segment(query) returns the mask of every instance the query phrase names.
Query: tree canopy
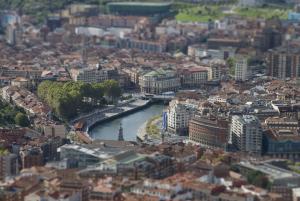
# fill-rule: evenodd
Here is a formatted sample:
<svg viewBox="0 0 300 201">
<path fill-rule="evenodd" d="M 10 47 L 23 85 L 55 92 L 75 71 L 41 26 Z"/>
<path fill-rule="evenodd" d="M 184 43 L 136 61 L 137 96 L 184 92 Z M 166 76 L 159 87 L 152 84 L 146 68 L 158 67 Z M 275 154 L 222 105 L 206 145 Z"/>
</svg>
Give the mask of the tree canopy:
<svg viewBox="0 0 300 201">
<path fill-rule="evenodd" d="M 16 124 L 15 119 L 16 115 L 19 113 L 23 113 L 25 116 L 25 114 L 24 110 L 20 109 L 21 108 L 14 107 L 6 103 L 1 100 L 0 101 L 0 126 L 5 126 L 12 125 Z"/>
<path fill-rule="evenodd" d="M 15 116 L 15 123 L 20 126 L 23 127 L 28 127 L 30 124 L 30 122 L 27 116 L 24 114 L 20 112 Z"/>
<path fill-rule="evenodd" d="M 91 110 L 96 107 L 102 106 L 106 104 L 107 100 L 115 100 L 119 98 L 121 94 L 121 90 L 117 81 L 112 80 L 108 80 L 101 83 L 92 83 L 76 82 L 72 81 L 64 83 L 60 82 L 46 81 L 42 82 L 38 87 L 38 96 L 44 101 L 51 107 L 55 114 L 67 120 L 72 118 L 81 113 L 87 112 Z"/>
</svg>

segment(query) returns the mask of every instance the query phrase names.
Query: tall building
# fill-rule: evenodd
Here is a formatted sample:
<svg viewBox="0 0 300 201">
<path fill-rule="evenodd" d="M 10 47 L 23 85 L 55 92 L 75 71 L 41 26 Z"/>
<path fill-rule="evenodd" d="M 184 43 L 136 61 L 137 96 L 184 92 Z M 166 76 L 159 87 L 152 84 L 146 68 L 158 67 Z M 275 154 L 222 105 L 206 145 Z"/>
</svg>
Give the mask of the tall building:
<svg viewBox="0 0 300 201">
<path fill-rule="evenodd" d="M 172 100 L 169 104 L 169 106 L 167 112 L 168 121 L 167 126 L 167 130 L 172 133 L 175 133 L 179 135 L 183 135 L 187 133 L 189 120 L 193 117 L 196 110 L 196 109 L 178 101 L 179 100 Z"/>
<path fill-rule="evenodd" d="M 225 148 L 226 145 L 228 141 L 229 131 L 229 124 L 228 120 L 221 118 L 212 117 L 208 116 L 204 116 L 196 115 L 189 123 L 189 139 L 193 142 L 199 143 L 200 145 L 211 148 Z"/>
<path fill-rule="evenodd" d="M 262 150 L 262 130 L 260 121 L 256 116 L 252 115 L 248 115 L 238 116 L 236 115 L 232 117 L 231 131 L 231 136 L 232 144 L 239 150 L 245 153 L 260 155 Z"/>
<path fill-rule="evenodd" d="M 298 79 L 300 76 L 300 49 L 298 45 L 288 44 L 279 47 L 268 51 L 267 60 L 267 65 L 268 75 L 274 77 L 281 79 L 288 79 L 286 78 L 294 79 L 294 78 Z"/>
<path fill-rule="evenodd" d="M 246 81 L 248 78 L 248 57 L 244 55 L 239 55 L 236 57 L 235 70 L 235 80 L 238 81 Z"/>
<path fill-rule="evenodd" d="M 18 158 L 17 155 L 9 153 L 9 152 L 5 150 L 1 150 L 0 157 L 0 181 L 6 180 L 5 179 L 6 177 L 13 176 L 17 174 L 19 170 L 18 162 Z"/>
<path fill-rule="evenodd" d="M 22 30 L 20 26 L 18 25 L 20 24 L 15 24 L 17 25 L 8 25 L 6 28 L 6 42 L 10 45 L 14 45 L 19 44 L 22 40 Z"/>
<path fill-rule="evenodd" d="M 30 168 L 34 166 L 42 166 L 43 164 L 43 154 L 41 149 L 37 147 L 24 147 L 20 152 L 21 161 L 22 165 L 22 169 L 26 168 Z"/>
</svg>

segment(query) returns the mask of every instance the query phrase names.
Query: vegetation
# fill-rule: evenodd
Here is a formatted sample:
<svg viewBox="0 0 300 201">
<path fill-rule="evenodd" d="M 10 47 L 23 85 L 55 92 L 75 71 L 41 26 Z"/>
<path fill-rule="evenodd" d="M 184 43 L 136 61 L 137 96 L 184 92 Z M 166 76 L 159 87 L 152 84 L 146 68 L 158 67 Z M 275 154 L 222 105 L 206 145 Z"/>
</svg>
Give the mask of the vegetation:
<svg viewBox="0 0 300 201">
<path fill-rule="evenodd" d="M 271 182 L 269 180 L 262 172 L 258 171 L 250 171 L 247 175 L 247 180 L 249 183 L 262 188 L 269 189 L 271 186 Z"/>
<path fill-rule="evenodd" d="M 10 153 L 9 152 L 7 149 L 6 149 L 2 147 L 0 147 L 0 156 L 4 156 Z"/>
<path fill-rule="evenodd" d="M 146 129 L 146 131 L 149 136 L 153 138 L 158 137 L 158 136 L 160 133 L 160 131 L 157 125 L 156 126 L 156 121 L 160 119 L 161 117 L 162 116 L 158 115 L 153 117 L 147 122 Z"/>
<path fill-rule="evenodd" d="M 0 101 L 0 126 L 2 126 L 15 125 L 16 123 L 15 121 L 16 115 L 20 113 L 26 116 L 24 110 L 20 109 L 21 108 L 14 107 L 6 103 L 1 100 Z"/>
<path fill-rule="evenodd" d="M 226 60 L 227 65 L 229 68 L 229 74 L 233 76 L 235 73 L 235 66 L 236 62 L 234 58 L 231 57 Z"/>
<path fill-rule="evenodd" d="M 270 19 L 276 17 L 280 18 L 281 19 L 287 19 L 288 15 L 289 9 L 282 9 L 271 7 L 260 7 L 258 8 L 237 8 L 235 11 L 238 15 L 246 18 L 250 18 L 254 19 L 259 18 Z"/>
<path fill-rule="evenodd" d="M 58 82 L 46 81 L 42 82 L 38 87 L 38 95 L 43 101 L 47 102 L 49 106 L 53 109 L 54 113 L 63 119 L 68 120 L 78 115 L 78 114 L 90 111 L 96 107 L 100 107 L 108 102 L 107 100 L 113 102 L 119 98 L 121 94 L 121 90 L 117 82 L 113 80 L 108 80 L 102 83 L 95 83 L 91 84 L 87 83 L 70 81 L 65 83 Z"/>
<path fill-rule="evenodd" d="M 15 119 L 15 123 L 20 126 L 23 127 L 28 127 L 30 124 L 30 122 L 27 116 L 24 114 L 20 112 L 16 114 Z"/>
<path fill-rule="evenodd" d="M 10 9 L 17 10 L 21 13 L 23 13 L 29 15 L 34 16 L 37 23 L 40 23 L 44 21 L 48 14 L 52 12 L 63 8 L 67 5 L 73 3 L 82 3 L 99 4 L 99 5 L 105 2 L 104 0 L 8 0 L 0 0 L 0 10 L 3 9 Z"/>
<path fill-rule="evenodd" d="M 291 10 L 288 8 L 273 7 L 269 6 L 257 7 L 236 8 L 232 6 L 226 6 L 232 11 L 228 12 L 223 11 L 224 6 L 214 5 L 203 5 L 199 6 L 181 5 L 179 6 L 177 6 L 178 13 L 176 16 L 176 20 L 186 22 L 208 22 L 211 20 L 218 20 L 230 15 L 238 15 L 245 18 L 250 19 L 262 18 L 266 19 L 270 19 L 276 17 L 283 19 L 287 19 L 288 13 Z"/>
<path fill-rule="evenodd" d="M 176 19 L 179 21 L 188 22 L 186 21 L 195 22 L 207 22 L 211 20 L 216 20 L 221 18 L 225 16 L 220 10 L 220 6 L 216 6 L 212 5 L 214 6 L 202 6 L 180 9 L 178 15 L 176 15 Z"/>
</svg>

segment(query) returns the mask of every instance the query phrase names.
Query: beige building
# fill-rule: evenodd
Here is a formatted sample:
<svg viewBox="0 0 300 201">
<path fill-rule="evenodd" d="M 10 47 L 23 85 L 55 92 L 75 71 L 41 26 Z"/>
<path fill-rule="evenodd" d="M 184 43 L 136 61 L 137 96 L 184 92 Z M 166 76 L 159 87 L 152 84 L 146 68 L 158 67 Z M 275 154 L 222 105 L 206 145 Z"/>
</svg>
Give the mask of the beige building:
<svg viewBox="0 0 300 201">
<path fill-rule="evenodd" d="M 58 136 L 64 138 L 66 134 L 66 129 L 64 125 L 58 125 L 52 124 L 54 125 L 48 125 L 44 126 L 44 135 L 47 136 L 56 137 Z"/>
<path fill-rule="evenodd" d="M 153 71 L 152 71 L 140 77 L 139 82 L 140 88 L 142 93 L 159 94 L 161 94 L 165 92 L 176 91 L 179 89 L 180 85 L 180 78 L 178 78 L 175 71 L 171 70 L 158 69 Z"/>
<path fill-rule="evenodd" d="M 21 88 L 25 88 L 30 89 L 31 87 L 31 81 L 28 79 L 21 77 L 17 77 L 17 78 L 11 81 L 11 85 L 14 86 Z"/>
<path fill-rule="evenodd" d="M 208 81 L 208 68 L 206 67 L 199 66 L 197 67 L 193 67 L 181 69 L 179 71 L 180 76 L 181 80 L 181 85 L 185 87 L 198 87 L 204 84 Z"/>
<path fill-rule="evenodd" d="M 80 69 L 72 69 L 70 70 L 70 74 L 73 80 L 76 81 L 81 81 L 89 83 L 100 82 L 104 81 L 108 79 L 108 73 L 106 70 L 94 68 L 84 68 Z"/>
</svg>

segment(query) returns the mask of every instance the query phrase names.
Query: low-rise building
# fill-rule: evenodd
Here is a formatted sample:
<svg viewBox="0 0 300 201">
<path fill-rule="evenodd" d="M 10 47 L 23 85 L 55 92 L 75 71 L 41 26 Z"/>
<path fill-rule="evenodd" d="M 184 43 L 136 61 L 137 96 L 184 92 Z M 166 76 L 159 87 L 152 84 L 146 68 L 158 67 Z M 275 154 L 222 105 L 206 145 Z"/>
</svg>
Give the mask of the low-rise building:
<svg viewBox="0 0 300 201">
<path fill-rule="evenodd" d="M 161 93 L 173 91 L 174 92 L 178 90 L 180 86 L 180 78 L 178 78 L 175 71 L 171 70 L 158 69 L 147 73 L 140 77 L 139 82 L 140 88 L 142 93 L 159 94 L 163 94 Z"/>
<path fill-rule="evenodd" d="M 76 81 L 81 81 L 89 83 L 96 83 L 108 80 L 108 74 L 107 70 L 95 68 L 83 68 L 81 69 L 72 69 L 70 70 L 70 74 L 73 80 Z"/>
<path fill-rule="evenodd" d="M 206 83 L 208 79 L 208 68 L 206 67 L 192 67 L 188 68 L 180 69 L 178 73 L 180 76 L 181 81 L 181 85 L 184 87 L 198 87 Z"/>
</svg>

